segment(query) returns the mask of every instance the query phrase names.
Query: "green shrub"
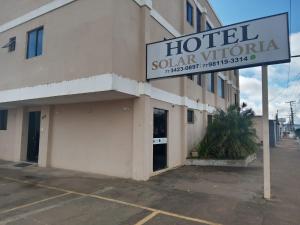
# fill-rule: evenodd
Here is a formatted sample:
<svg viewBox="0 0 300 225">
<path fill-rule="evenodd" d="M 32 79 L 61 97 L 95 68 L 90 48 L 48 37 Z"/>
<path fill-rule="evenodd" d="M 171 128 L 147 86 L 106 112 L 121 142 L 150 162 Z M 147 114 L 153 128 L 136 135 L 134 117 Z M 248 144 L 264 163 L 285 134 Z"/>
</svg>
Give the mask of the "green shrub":
<svg viewBox="0 0 300 225">
<path fill-rule="evenodd" d="M 235 106 L 230 106 L 226 112 L 219 110 L 214 114 L 212 123 L 208 125 L 207 132 L 204 138 L 198 147 L 199 157 L 206 159 L 243 159 L 250 155 L 254 153 L 258 150 L 257 138 L 255 129 L 253 127 L 252 118 L 254 117 L 254 113 L 252 109 L 241 109 Z"/>
</svg>

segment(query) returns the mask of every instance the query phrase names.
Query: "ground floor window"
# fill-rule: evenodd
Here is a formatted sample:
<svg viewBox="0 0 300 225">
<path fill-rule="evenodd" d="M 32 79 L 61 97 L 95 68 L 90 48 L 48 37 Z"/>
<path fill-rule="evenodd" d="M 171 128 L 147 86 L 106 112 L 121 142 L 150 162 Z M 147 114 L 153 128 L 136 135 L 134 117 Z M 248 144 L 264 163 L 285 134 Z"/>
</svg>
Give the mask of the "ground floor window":
<svg viewBox="0 0 300 225">
<path fill-rule="evenodd" d="M 0 130 L 7 130 L 7 124 L 8 110 L 0 110 Z"/>
<path fill-rule="evenodd" d="M 194 111 L 192 110 L 188 110 L 187 113 L 187 119 L 188 123 L 193 124 L 194 122 Z"/>
<path fill-rule="evenodd" d="M 213 116 L 212 115 L 208 115 L 207 117 L 208 125 L 211 125 L 213 120 Z"/>
</svg>

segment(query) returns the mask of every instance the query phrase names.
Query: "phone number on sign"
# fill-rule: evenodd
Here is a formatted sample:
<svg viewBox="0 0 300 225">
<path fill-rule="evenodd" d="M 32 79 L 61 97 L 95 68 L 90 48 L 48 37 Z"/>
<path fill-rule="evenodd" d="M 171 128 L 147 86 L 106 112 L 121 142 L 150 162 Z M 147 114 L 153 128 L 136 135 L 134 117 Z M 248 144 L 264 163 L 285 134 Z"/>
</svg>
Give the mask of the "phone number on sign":
<svg viewBox="0 0 300 225">
<path fill-rule="evenodd" d="M 168 69 L 165 70 L 165 73 L 172 73 L 185 71 L 189 72 L 200 68 L 206 69 L 204 68 L 211 68 L 223 65 L 231 64 L 235 64 L 235 63 L 247 61 L 250 59 L 256 59 L 253 57 L 249 58 L 251 57 L 245 56 L 247 57 L 238 57 L 216 61 L 208 62 L 210 63 L 198 64 L 189 65 L 185 66 L 175 67 Z"/>
</svg>

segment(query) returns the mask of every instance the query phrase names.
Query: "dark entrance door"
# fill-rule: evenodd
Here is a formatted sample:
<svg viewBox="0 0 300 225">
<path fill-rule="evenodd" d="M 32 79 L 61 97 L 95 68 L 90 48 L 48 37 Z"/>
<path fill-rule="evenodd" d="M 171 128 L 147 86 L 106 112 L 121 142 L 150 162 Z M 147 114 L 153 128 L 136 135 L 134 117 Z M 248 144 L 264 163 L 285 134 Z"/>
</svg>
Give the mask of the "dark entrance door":
<svg viewBox="0 0 300 225">
<path fill-rule="evenodd" d="M 153 124 L 154 124 L 153 131 L 153 171 L 156 171 L 167 168 L 167 125 L 168 113 L 166 110 L 158 109 L 154 109 L 154 113 Z"/>
<path fill-rule="evenodd" d="M 27 161 L 34 162 L 38 162 L 39 149 L 40 131 L 40 124 L 41 112 L 30 112 L 29 115 L 28 134 L 27 156 Z"/>
</svg>

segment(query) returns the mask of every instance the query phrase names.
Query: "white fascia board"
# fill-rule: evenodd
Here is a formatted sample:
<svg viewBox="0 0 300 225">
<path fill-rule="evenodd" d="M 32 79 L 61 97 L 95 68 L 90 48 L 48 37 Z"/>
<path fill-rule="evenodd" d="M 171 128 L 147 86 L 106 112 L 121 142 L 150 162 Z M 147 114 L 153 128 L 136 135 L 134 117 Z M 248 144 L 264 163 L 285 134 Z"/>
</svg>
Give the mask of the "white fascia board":
<svg viewBox="0 0 300 225">
<path fill-rule="evenodd" d="M 164 18 L 155 10 L 153 8 L 150 13 L 151 16 L 166 29 L 174 36 L 176 37 L 180 37 L 181 36 L 180 32 L 179 32 Z"/>
<path fill-rule="evenodd" d="M 142 6 L 146 6 L 150 9 L 152 9 L 152 0 L 134 0 L 138 5 L 142 7 Z"/>
<path fill-rule="evenodd" d="M 0 33 L 4 32 L 17 26 L 27 22 L 38 17 L 50 12 L 54 10 L 64 6 L 78 0 L 55 0 L 38 8 L 26 14 L 8 22 L 2 25 L 0 25 Z"/>
<path fill-rule="evenodd" d="M 172 104 L 174 105 L 185 106 L 191 109 L 202 111 L 205 110 L 209 110 L 213 112 L 216 109 L 203 104 L 184 96 L 180 96 L 154 87 L 150 83 L 139 82 L 125 78 L 116 74 L 104 74 L 78 79 L 34 86 L 8 90 L 4 90 L 0 91 L 0 103 L 6 103 L 40 99 L 46 98 L 85 94 L 90 93 L 96 93 L 108 91 L 114 91 L 138 97 L 142 95 L 147 95 L 154 99 Z"/>
<path fill-rule="evenodd" d="M 29 87 L 7 90 L 0 91 L 0 103 L 6 103 L 20 101 L 37 99 L 53 97 L 81 94 L 97 92 L 104 91 L 109 91 L 113 89 L 113 74 L 103 74 L 105 75 L 91 76 L 93 77 L 84 78 L 56 83 L 53 83 Z"/>
</svg>

